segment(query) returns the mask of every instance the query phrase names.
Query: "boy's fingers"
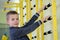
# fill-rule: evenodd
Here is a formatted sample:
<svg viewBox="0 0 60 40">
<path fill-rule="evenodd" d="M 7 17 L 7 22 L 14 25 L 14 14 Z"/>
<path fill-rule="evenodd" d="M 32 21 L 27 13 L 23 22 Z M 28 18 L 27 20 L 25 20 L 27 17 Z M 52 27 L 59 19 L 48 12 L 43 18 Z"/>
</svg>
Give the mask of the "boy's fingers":
<svg viewBox="0 0 60 40">
<path fill-rule="evenodd" d="M 51 5 L 51 3 L 50 3 L 44 7 L 44 10 L 48 9 Z"/>
<path fill-rule="evenodd" d="M 52 20 L 52 17 L 50 16 L 46 16 L 44 22 L 44 23 L 48 21 L 48 20 Z"/>
<path fill-rule="evenodd" d="M 52 19 L 51 15 L 48 19 L 48 20 L 52 20 Z"/>
</svg>

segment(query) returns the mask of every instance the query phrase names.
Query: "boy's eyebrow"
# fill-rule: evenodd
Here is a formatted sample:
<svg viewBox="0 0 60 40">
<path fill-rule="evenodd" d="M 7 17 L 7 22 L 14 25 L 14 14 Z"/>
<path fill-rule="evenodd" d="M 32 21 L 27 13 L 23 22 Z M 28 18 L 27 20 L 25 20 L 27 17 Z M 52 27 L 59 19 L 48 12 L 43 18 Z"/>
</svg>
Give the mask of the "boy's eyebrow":
<svg viewBox="0 0 60 40">
<path fill-rule="evenodd" d="M 10 14 L 6 16 L 6 20 L 7 18 L 8 20 L 10 15 L 15 15 L 15 14 Z M 16 14 L 16 16 L 17 15 L 19 14 Z M 19 18 L 19 17 L 18 16 L 18 18 Z"/>
</svg>

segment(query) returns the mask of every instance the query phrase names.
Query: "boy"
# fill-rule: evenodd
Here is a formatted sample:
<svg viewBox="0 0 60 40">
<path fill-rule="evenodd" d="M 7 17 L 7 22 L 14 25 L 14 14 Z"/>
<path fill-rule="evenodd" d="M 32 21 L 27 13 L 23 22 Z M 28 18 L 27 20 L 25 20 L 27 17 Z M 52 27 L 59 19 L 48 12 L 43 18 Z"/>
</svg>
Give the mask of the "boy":
<svg viewBox="0 0 60 40">
<path fill-rule="evenodd" d="M 7 18 L 7 23 L 10 27 L 9 26 L 10 34 L 9 40 L 29 40 L 28 36 L 27 38 L 27 34 L 28 34 L 33 31 L 43 23 L 47 21 L 45 20 L 49 20 L 50 16 L 48 16 L 44 18 L 43 19 L 36 22 L 35 23 L 35 19 L 36 21 L 39 16 L 39 13 L 44 10 L 44 7 L 40 10 L 34 15 L 33 16 L 29 21 L 27 24 L 22 27 L 18 27 L 19 21 L 18 13 L 15 11 L 9 11 L 6 16 Z"/>
</svg>

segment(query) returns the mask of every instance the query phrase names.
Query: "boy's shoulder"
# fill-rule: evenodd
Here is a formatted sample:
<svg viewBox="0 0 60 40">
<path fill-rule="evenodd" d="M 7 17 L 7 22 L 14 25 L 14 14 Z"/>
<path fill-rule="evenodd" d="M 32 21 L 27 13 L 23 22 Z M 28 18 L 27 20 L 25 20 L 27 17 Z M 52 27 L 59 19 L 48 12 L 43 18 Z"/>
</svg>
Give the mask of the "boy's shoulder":
<svg viewBox="0 0 60 40">
<path fill-rule="evenodd" d="M 20 29 L 20 27 L 8 27 L 11 29 Z"/>
</svg>

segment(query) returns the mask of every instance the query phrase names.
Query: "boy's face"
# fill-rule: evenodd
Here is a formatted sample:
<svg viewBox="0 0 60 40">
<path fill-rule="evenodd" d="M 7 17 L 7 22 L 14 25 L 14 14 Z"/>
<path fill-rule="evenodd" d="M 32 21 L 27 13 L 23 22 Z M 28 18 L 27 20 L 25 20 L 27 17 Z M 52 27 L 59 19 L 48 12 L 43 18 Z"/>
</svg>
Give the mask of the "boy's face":
<svg viewBox="0 0 60 40">
<path fill-rule="evenodd" d="M 18 14 L 10 14 L 8 17 L 7 22 L 9 26 L 14 27 L 18 27 L 19 21 L 19 19 Z"/>
</svg>

